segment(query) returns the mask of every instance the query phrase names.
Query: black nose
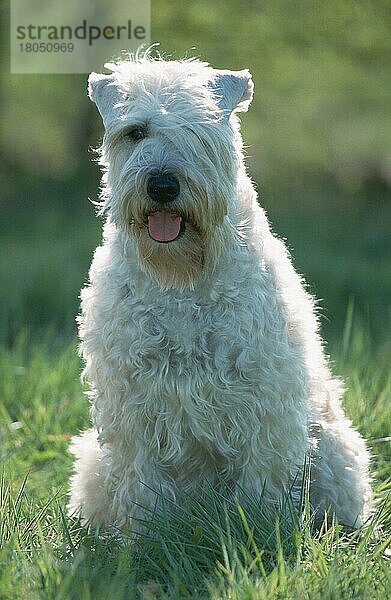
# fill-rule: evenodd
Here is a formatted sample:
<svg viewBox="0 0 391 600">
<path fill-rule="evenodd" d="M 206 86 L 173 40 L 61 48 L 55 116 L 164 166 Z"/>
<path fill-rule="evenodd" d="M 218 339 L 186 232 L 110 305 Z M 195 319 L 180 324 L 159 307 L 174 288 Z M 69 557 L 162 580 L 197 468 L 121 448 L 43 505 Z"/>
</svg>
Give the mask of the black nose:
<svg viewBox="0 0 391 600">
<path fill-rule="evenodd" d="M 179 182 L 176 177 L 170 174 L 161 174 L 150 177 L 147 186 L 147 192 L 150 198 L 155 201 L 161 203 L 167 203 L 173 201 L 179 194 L 180 189 Z"/>
</svg>

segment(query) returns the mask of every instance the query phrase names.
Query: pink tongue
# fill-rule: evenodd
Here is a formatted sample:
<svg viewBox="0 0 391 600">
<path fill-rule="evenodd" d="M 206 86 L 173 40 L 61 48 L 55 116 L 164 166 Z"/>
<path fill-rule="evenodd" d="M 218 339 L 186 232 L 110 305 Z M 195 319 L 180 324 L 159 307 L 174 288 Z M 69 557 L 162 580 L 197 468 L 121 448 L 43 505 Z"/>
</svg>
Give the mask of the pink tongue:
<svg viewBox="0 0 391 600">
<path fill-rule="evenodd" d="M 175 240 L 178 236 L 180 232 L 182 218 L 178 215 L 169 213 L 164 211 L 159 211 L 148 215 L 148 227 L 149 235 L 155 240 L 159 242 L 169 242 Z"/>
</svg>

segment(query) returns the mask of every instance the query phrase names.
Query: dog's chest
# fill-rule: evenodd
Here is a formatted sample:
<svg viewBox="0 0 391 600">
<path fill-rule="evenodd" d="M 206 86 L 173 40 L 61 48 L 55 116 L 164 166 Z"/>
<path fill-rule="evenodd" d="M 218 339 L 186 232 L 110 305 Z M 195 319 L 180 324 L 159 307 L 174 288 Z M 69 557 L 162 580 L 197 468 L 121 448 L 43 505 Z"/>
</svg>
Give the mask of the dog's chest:
<svg viewBox="0 0 391 600">
<path fill-rule="evenodd" d="M 139 337 L 133 340 L 133 345 L 138 346 L 142 353 L 150 362 L 154 357 L 160 365 L 163 358 L 167 361 L 170 368 L 185 366 L 188 361 L 204 361 L 208 354 L 207 347 L 210 342 L 210 337 L 214 328 L 211 324 L 211 315 L 209 311 L 195 304 L 177 302 L 165 306 L 161 306 L 147 312 L 142 323 L 142 330 Z M 139 344 L 141 339 L 141 348 Z"/>
<path fill-rule="evenodd" d="M 194 367 L 207 359 L 209 354 L 208 350 L 216 323 L 212 326 L 213 318 L 210 310 L 203 308 L 196 303 L 186 302 L 179 300 L 156 303 L 151 307 L 140 302 L 133 305 L 127 319 L 126 334 L 129 354 L 133 359 L 132 370 L 144 370 L 148 373 L 152 371 L 160 372 L 163 367 L 171 372 L 178 374 L 191 365 Z"/>
<path fill-rule="evenodd" d="M 201 338 L 206 332 L 206 325 L 204 316 L 199 306 L 195 304 L 190 306 L 184 306 L 179 303 L 162 307 L 156 307 L 155 310 L 148 311 L 145 316 L 144 326 L 153 338 L 157 336 L 162 343 L 161 345 L 171 354 L 191 354 L 197 346 Z"/>
</svg>

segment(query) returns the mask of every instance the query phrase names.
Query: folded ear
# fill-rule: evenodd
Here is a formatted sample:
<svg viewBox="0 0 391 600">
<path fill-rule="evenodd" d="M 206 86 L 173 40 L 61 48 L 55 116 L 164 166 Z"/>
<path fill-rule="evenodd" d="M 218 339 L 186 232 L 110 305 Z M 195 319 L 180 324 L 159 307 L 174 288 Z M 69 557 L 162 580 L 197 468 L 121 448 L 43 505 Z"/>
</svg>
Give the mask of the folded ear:
<svg viewBox="0 0 391 600">
<path fill-rule="evenodd" d="M 254 85 L 249 71 L 247 69 L 239 71 L 219 70 L 214 70 L 214 76 L 210 84 L 211 87 L 215 92 L 218 99 L 218 104 L 221 109 L 229 114 L 234 111 L 247 111 L 253 96 Z"/>
<path fill-rule="evenodd" d="M 104 126 L 107 127 L 108 123 L 114 118 L 117 113 L 118 108 L 117 106 L 123 98 L 117 87 L 117 83 L 113 75 L 107 75 L 103 74 L 91 73 L 88 79 L 88 94 L 90 98 L 97 106 L 103 120 Z"/>
</svg>

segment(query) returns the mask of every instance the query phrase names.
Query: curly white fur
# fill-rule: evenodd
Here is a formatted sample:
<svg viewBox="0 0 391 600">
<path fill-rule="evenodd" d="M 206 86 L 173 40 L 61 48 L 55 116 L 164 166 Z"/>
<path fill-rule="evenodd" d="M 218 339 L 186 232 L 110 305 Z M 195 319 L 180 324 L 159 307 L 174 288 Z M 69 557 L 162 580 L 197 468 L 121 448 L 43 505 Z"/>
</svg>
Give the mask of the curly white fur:
<svg viewBox="0 0 391 600">
<path fill-rule="evenodd" d="M 284 244 L 273 235 L 244 166 L 237 110 L 246 110 L 253 92 L 249 71 L 217 71 L 200 61 L 166 61 L 139 55 L 109 66 L 113 74 L 90 76 L 90 96 L 98 104 L 106 129 L 100 158 L 104 171 L 101 209 L 108 212 L 103 245 L 96 250 L 90 272 L 90 283 L 82 292 L 82 313 L 80 321 L 81 352 L 85 362 L 85 376 L 89 383 L 93 429 L 74 439 L 71 447 L 77 459 L 72 479 L 69 512 L 80 512 L 84 521 L 107 526 L 129 526 L 142 508 L 152 506 L 156 498 L 153 489 L 174 498 L 182 491 L 200 494 L 205 481 L 217 486 L 222 481 L 235 492 L 257 496 L 263 491 L 267 500 L 275 502 L 300 474 L 306 456 L 311 455 L 311 503 L 320 516 L 328 510 L 346 525 L 360 525 L 370 512 L 371 498 L 368 471 L 369 456 L 363 440 L 340 409 L 342 385 L 331 376 L 319 335 L 313 302 L 294 270 Z M 147 215 L 158 208 L 145 192 L 149 176 L 163 172 L 174 173 L 180 184 L 180 195 L 169 205 L 187 226 L 181 236 L 165 245 L 150 238 L 146 224 Z M 143 139 L 134 142 L 125 134 L 137 125 L 147 133 Z"/>
</svg>

